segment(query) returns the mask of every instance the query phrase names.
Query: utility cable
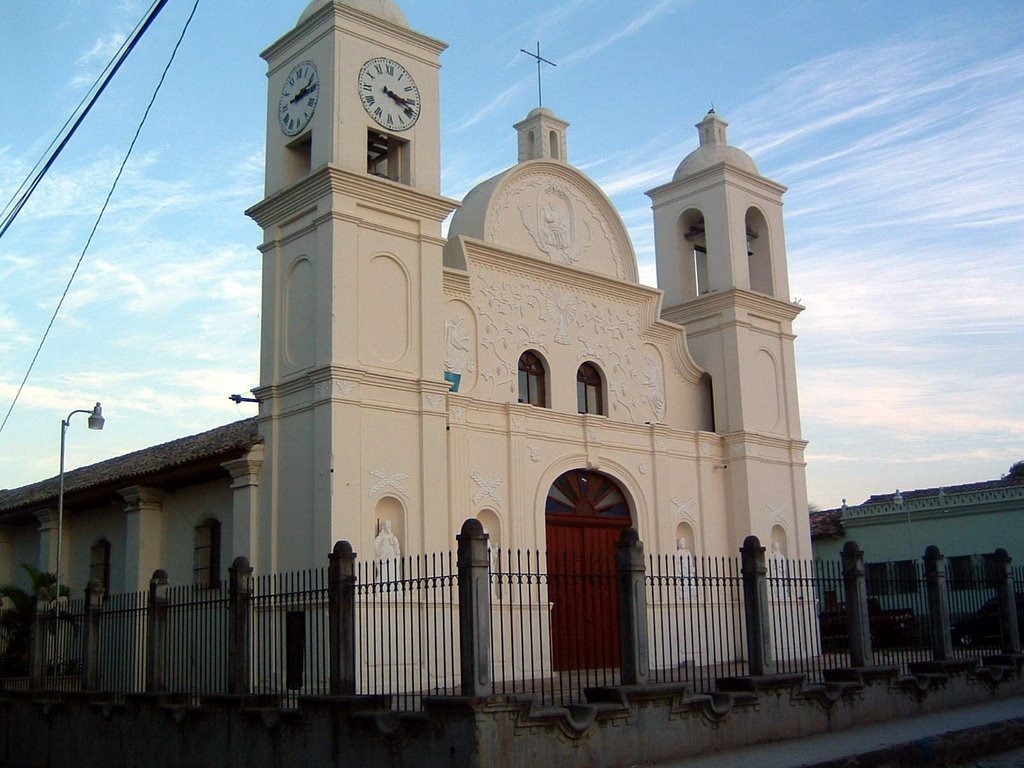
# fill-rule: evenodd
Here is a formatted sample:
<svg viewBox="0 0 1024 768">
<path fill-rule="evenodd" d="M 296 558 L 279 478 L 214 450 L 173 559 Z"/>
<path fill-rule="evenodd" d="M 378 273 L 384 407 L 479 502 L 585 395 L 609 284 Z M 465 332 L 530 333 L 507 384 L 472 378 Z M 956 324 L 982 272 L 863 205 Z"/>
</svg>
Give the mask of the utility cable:
<svg viewBox="0 0 1024 768">
<path fill-rule="evenodd" d="M 117 60 L 88 103 L 57 147 L 46 161 L 41 171 L 35 176 L 27 189 L 4 220 L 0 224 L 0 239 L 5 234 L 27 202 L 38 185 L 61 153 L 123 63 L 164 6 L 169 0 L 157 0 L 141 25 L 137 27 L 124 49 L 123 54 Z"/>
<path fill-rule="evenodd" d="M 96 91 L 103 86 L 104 81 L 112 77 L 111 69 L 123 55 L 125 48 L 138 33 L 139 28 L 146 21 L 144 16 L 129 36 L 125 39 L 86 92 L 82 99 L 70 114 L 35 164 L 5 204 L 0 215 L 0 222 L 7 222 L 8 218 L 13 219 L 12 205 L 21 199 L 23 192 L 33 179 L 40 167 L 48 158 L 55 145 L 60 141 L 65 132 L 86 104 L 97 99 Z"/>
<path fill-rule="evenodd" d="M 73 270 L 60 299 L 52 315 L 28 368 L 0 425 L 0 434 L 3 431 L 31 373 L 66 298 L 110 202 L 158 95 L 197 10 L 200 0 L 196 0 L 161 75 L 130 144 Z"/>
</svg>

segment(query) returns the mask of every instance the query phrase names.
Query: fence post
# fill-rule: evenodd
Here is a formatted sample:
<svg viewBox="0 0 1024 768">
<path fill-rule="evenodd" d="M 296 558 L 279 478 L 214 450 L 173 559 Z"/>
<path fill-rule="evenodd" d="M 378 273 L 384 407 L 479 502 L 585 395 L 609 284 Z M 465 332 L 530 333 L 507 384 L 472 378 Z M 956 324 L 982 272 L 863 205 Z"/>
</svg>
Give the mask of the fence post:
<svg viewBox="0 0 1024 768">
<path fill-rule="evenodd" d="M 82 643 L 82 666 L 81 676 L 82 691 L 96 691 L 100 689 L 99 648 L 99 631 L 102 606 L 105 593 L 105 589 L 99 581 L 94 579 L 89 582 L 85 591 L 85 598 Z"/>
<path fill-rule="evenodd" d="M 856 667 L 870 666 L 873 662 L 873 654 L 866 582 L 866 571 L 863 552 L 854 541 L 846 541 L 842 551 L 842 560 L 849 647 L 851 666 Z"/>
<path fill-rule="evenodd" d="M 1001 642 L 1002 652 L 1006 654 L 1021 654 L 1020 629 L 1018 623 L 1016 598 L 1012 572 L 1010 566 L 1012 560 L 1005 549 L 999 547 L 993 555 L 994 573 L 997 589 L 997 596 L 999 609 Z"/>
<path fill-rule="evenodd" d="M 936 546 L 932 545 L 927 548 L 924 556 L 926 575 L 926 583 L 929 627 L 932 640 L 933 658 L 937 661 L 949 661 L 952 657 L 952 647 L 950 629 L 949 601 L 946 584 L 945 559 Z"/>
<path fill-rule="evenodd" d="M 490 599 L 488 537 L 479 521 L 471 518 L 465 521 L 457 538 L 458 544 L 457 565 L 458 569 L 461 685 L 463 695 L 477 697 L 489 696 L 492 692 L 490 619 Z"/>
<path fill-rule="evenodd" d="M 756 536 L 751 535 L 745 538 L 741 551 L 741 572 L 743 584 L 744 608 L 749 669 L 749 675 L 754 676 L 773 674 L 775 669 L 771 639 L 765 550 Z"/>
<path fill-rule="evenodd" d="M 145 689 L 146 693 L 164 692 L 166 688 L 166 657 L 167 605 L 168 576 L 165 570 L 158 568 L 150 579 L 147 619 L 146 658 L 146 672 Z"/>
<path fill-rule="evenodd" d="M 46 660 L 46 649 L 44 621 L 44 615 L 49 599 L 49 594 L 46 588 L 40 587 L 37 591 L 32 602 L 32 612 L 30 628 L 29 655 L 29 684 L 30 690 L 42 690 L 45 684 Z"/>
<path fill-rule="evenodd" d="M 355 664 L 356 657 L 355 608 L 355 591 L 356 583 L 355 562 L 356 556 L 349 541 L 338 541 L 329 557 L 329 589 L 330 679 L 330 691 L 332 695 L 354 695 L 356 691 Z"/>
<path fill-rule="evenodd" d="M 246 557 L 240 556 L 235 558 L 229 570 L 229 692 L 233 694 L 244 694 L 250 692 L 251 682 L 252 615 L 253 587 L 253 570 Z"/>
<path fill-rule="evenodd" d="M 625 685 L 645 685 L 649 680 L 649 657 L 644 547 L 635 528 L 627 528 L 622 531 L 617 547 L 617 577 L 621 658 L 621 682 Z"/>
</svg>

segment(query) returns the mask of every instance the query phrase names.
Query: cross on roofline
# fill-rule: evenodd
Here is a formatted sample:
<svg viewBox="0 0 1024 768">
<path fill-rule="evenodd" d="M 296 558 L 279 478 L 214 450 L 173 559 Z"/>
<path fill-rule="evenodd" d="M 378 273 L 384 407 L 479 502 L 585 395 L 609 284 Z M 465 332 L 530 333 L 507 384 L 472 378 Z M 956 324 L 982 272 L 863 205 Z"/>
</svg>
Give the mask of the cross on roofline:
<svg viewBox="0 0 1024 768">
<path fill-rule="evenodd" d="M 536 45 L 536 53 L 520 48 L 521 52 L 525 53 L 536 60 L 537 68 L 538 94 L 538 103 L 539 107 L 543 107 L 542 94 L 542 85 L 541 64 L 544 63 L 554 67 L 558 67 L 555 63 L 542 57 L 539 40 Z"/>
</svg>

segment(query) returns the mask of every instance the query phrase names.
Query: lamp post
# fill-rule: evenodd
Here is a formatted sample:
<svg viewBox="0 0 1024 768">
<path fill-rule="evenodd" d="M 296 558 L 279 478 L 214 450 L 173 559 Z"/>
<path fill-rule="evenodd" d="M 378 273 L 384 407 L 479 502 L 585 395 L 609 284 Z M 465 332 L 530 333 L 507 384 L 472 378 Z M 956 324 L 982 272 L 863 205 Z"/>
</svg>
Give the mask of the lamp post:
<svg viewBox="0 0 1024 768">
<path fill-rule="evenodd" d="M 63 510 L 65 475 L 65 457 L 66 435 L 72 416 L 78 413 L 89 413 L 88 422 L 89 429 L 102 430 L 105 422 L 102 412 L 101 404 L 97 402 L 92 410 L 79 409 L 71 412 L 61 423 L 59 484 L 58 499 L 58 519 L 55 574 L 55 613 L 59 614 L 59 605 L 61 581 L 60 576 L 62 548 Z"/>
<path fill-rule="evenodd" d="M 908 537 L 908 556 L 911 561 L 914 559 L 914 551 L 912 533 L 912 529 L 910 509 L 909 505 L 905 508 L 906 512 Z M 893 501 L 898 509 L 903 509 L 904 499 L 898 488 L 894 494 Z"/>
</svg>

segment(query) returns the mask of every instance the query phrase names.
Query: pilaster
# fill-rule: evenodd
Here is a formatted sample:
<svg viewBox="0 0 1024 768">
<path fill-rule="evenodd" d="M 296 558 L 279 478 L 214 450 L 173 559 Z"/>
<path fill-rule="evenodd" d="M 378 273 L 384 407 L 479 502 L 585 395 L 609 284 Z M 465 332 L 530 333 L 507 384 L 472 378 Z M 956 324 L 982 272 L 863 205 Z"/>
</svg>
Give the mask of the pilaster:
<svg viewBox="0 0 1024 768">
<path fill-rule="evenodd" d="M 57 569 L 57 553 L 58 511 L 54 508 L 44 508 L 34 513 L 39 525 L 39 541 L 37 567 L 43 572 L 56 573 Z M 62 558 L 67 564 L 70 538 L 70 527 L 66 519 L 63 524 L 63 544 Z M 67 573 L 66 566 L 61 572 Z"/>
<path fill-rule="evenodd" d="M 263 444 L 256 444 L 242 457 L 226 462 L 221 465 L 231 475 L 232 502 L 231 553 L 247 557 L 255 570 L 262 566 L 258 561 L 258 518 L 260 506 L 259 492 L 260 476 L 265 450 Z"/>
<path fill-rule="evenodd" d="M 118 490 L 118 494 L 124 499 L 125 527 L 125 541 L 124 588 L 127 592 L 146 589 L 153 573 L 161 567 L 164 553 L 161 545 L 164 538 L 163 511 L 163 490 L 142 486 L 132 486 Z"/>
</svg>

